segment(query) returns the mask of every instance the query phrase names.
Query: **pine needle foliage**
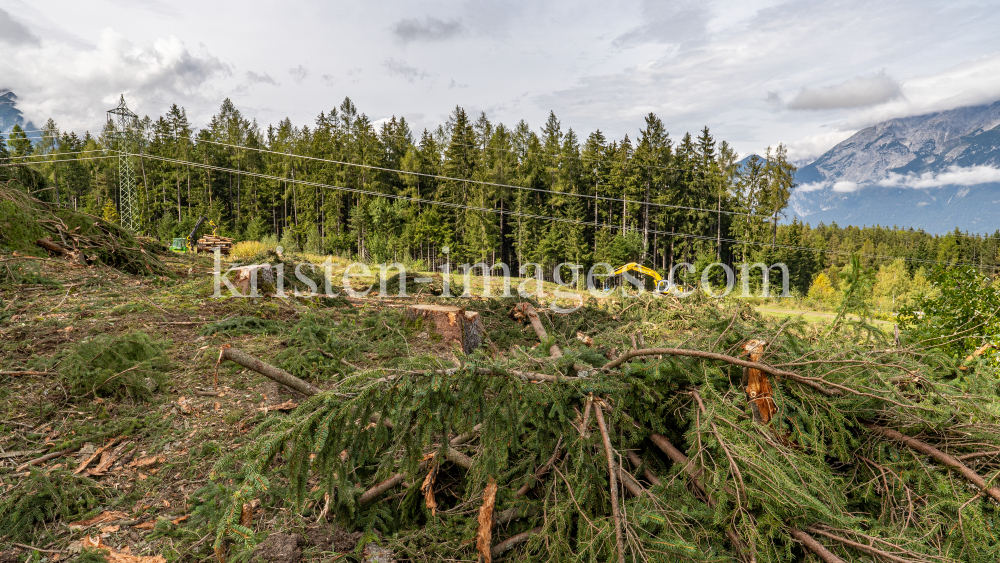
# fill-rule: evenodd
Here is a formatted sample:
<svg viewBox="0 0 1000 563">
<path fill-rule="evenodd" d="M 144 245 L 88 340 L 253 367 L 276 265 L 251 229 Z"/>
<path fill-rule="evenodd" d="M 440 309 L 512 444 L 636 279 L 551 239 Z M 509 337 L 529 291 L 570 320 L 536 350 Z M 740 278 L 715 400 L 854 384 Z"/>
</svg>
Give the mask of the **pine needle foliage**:
<svg viewBox="0 0 1000 563">
<path fill-rule="evenodd" d="M 61 363 L 60 372 L 66 387 L 77 400 L 98 397 L 128 398 L 134 400 L 145 400 L 150 398 L 155 390 L 166 383 L 166 371 L 171 367 L 165 352 L 169 341 L 151 339 L 145 332 L 133 332 L 122 335 L 100 335 L 77 344 L 73 350 Z"/>
<path fill-rule="evenodd" d="M 75 476 L 69 470 L 58 470 L 44 471 L 32 469 L 28 476 L 15 482 L 13 488 L 7 489 L 0 498 L 0 538 L 7 538 L 13 541 L 23 541 L 36 536 L 35 531 L 40 525 L 57 520 L 68 522 L 84 518 L 97 510 L 106 497 L 101 488 L 88 477 Z"/>
<path fill-rule="evenodd" d="M 586 405 L 602 404 L 617 462 L 626 472 L 634 469 L 624 455 L 633 450 L 663 483 L 654 486 L 635 470 L 645 489 L 639 496 L 621 493 L 626 561 L 756 561 L 772 563 L 818 560 L 790 534 L 801 530 L 847 561 L 984 562 L 1000 559 L 998 504 L 952 469 L 872 430 L 873 426 L 895 429 L 960 459 L 989 481 L 1000 469 L 1000 412 L 996 400 L 997 370 L 977 365 L 975 374 L 960 377 L 951 359 L 929 348 L 893 347 L 881 333 L 846 323 L 830 338 L 801 321 L 776 322 L 760 318 L 747 308 L 696 297 L 683 302 L 656 298 L 614 302 L 547 319 L 553 338 L 578 358 L 588 355 L 570 342 L 578 329 L 594 337 L 596 349 L 626 348 L 630 333 L 641 328 L 648 347 L 682 347 L 736 356 L 750 338 L 769 341 L 763 362 L 796 373 L 798 378 L 770 377 L 777 413 L 768 425 L 754 420 L 743 387 L 744 369 L 724 362 L 672 355 L 641 357 L 609 371 L 539 383 L 526 381 L 513 372 L 530 369 L 565 375 L 567 366 L 514 354 L 493 357 L 478 351 L 455 370 L 417 372 L 380 368 L 338 374 L 332 390 L 311 398 L 290 415 L 264 417 L 244 447 L 219 460 L 211 478 L 228 484 L 228 508 L 215 517 L 217 540 L 252 541 L 253 532 L 239 525 L 240 506 L 276 487 L 288 487 L 287 499 L 302 515 L 317 510 L 316 495 L 329 494 L 329 512 L 347 527 L 382 533 L 400 560 L 475 559 L 477 512 L 488 479 L 499 482 L 495 512 L 517 511 L 494 531 L 495 541 L 540 527 L 540 531 L 516 548 L 516 560 L 602 562 L 617 559 L 608 467 L 600 433 Z M 451 461 L 448 441 L 479 426 L 475 439 L 454 448 L 474 460 L 468 471 Z M 366 490 L 400 472 L 404 483 L 364 506 L 359 502 Z M 654 433 L 666 438 L 688 457 L 688 468 L 672 461 L 649 440 Z M 421 486 L 429 471 L 436 471 L 433 514 Z M 537 480 L 533 473 L 559 450 L 551 472 Z M 334 358 L 316 357 L 317 365 L 333 370 Z M 527 482 L 529 493 L 516 498 L 515 492 Z M 731 530 L 740 538 L 737 546 L 726 535 Z"/>
</svg>

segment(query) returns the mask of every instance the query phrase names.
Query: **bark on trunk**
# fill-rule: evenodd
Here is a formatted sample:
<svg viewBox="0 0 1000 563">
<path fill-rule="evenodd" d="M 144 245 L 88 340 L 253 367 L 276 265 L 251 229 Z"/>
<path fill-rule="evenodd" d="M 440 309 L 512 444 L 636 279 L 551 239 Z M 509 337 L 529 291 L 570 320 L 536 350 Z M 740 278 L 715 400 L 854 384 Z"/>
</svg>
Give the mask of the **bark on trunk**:
<svg viewBox="0 0 1000 563">
<path fill-rule="evenodd" d="M 406 311 L 406 315 L 413 320 L 419 318 L 433 323 L 434 330 L 443 337 L 445 343 L 458 342 L 462 347 L 464 353 L 468 354 L 480 346 L 485 335 L 485 329 L 479 314 L 473 311 L 467 311 L 459 307 L 442 305 L 418 304 L 409 306 Z"/>
</svg>

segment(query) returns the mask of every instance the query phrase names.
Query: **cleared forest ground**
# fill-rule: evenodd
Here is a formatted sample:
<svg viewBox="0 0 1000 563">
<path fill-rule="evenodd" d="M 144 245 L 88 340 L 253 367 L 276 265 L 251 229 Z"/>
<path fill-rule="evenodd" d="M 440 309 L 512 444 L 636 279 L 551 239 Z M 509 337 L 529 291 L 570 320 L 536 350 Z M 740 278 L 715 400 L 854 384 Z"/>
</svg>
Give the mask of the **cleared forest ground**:
<svg viewBox="0 0 1000 563">
<path fill-rule="evenodd" d="M 132 276 L 100 264 L 79 266 L 60 259 L 4 255 L 0 267 L 20 268 L 18 282 L 0 288 L 0 561 L 275 561 L 474 561 L 483 559 L 618 561 L 987 561 L 996 556 L 999 491 L 989 481 L 1000 468 L 996 369 L 974 359 L 961 367 L 923 348 L 893 348 L 879 329 L 852 324 L 830 339 L 825 328 L 797 319 L 765 318 L 744 303 L 699 298 L 588 299 L 579 311 L 557 315 L 533 299 L 545 336 L 525 322 L 521 298 L 213 298 L 212 262 L 206 256 L 164 256 L 165 276 Z M 457 305 L 479 313 L 487 336 L 478 351 L 468 354 L 404 312 L 414 302 Z M 219 357 L 224 346 L 240 350 L 323 390 L 314 396 L 302 395 Z M 355 279 L 358 290 L 375 279 Z"/>
</svg>

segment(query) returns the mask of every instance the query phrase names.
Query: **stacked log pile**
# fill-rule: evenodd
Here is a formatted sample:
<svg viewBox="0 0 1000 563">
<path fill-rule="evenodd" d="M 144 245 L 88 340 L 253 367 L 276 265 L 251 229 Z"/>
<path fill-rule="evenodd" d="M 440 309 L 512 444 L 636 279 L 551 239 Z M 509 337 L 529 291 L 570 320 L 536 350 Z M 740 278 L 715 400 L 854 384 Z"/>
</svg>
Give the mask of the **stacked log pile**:
<svg viewBox="0 0 1000 563">
<path fill-rule="evenodd" d="M 221 254 L 228 255 L 234 243 L 234 239 L 215 235 L 206 235 L 198 239 L 197 244 L 197 252 L 214 252 L 215 248 L 220 248 Z"/>
</svg>

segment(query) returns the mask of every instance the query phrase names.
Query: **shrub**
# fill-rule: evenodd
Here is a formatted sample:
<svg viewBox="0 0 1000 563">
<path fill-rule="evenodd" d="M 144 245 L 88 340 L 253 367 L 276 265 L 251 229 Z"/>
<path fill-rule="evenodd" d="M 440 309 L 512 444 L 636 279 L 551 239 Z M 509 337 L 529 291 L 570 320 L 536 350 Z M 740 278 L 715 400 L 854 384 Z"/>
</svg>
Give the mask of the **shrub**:
<svg viewBox="0 0 1000 563">
<path fill-rule="evenodd" d="M 232 248 L 229 255 L 230 259 L 234 261 L 253 261 L 254 258 L 269 250 L 273 250 L 276 246 L 270 246 L 258 241 L 243 241 L 235 244 Z"/>
<path fill-rule="evenodd" d="M 153 340 L 144 332 L 135 332 L 120 336 L 102 335 L 80 343 L 62 362 L 60 371 L 66 386 L 75 397 L 80 398 L 91 395 L 117 398 L 148 399 L 157 388 L 166 382 L 165 372 L 169 367 L 169 361 L 164 353 L 169 342 Z"/>
</svg>

